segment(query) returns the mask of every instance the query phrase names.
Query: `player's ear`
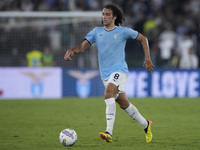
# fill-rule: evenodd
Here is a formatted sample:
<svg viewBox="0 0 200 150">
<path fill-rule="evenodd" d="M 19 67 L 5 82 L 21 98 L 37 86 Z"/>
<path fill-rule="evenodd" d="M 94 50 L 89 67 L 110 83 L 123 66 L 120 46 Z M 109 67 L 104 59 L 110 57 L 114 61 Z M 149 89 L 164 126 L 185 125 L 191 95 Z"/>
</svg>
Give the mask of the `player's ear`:
<svg viewBox="0 0 200 150">
<path fill-rule="evenodd" d="M 115 20 L 116 20 L 117 16 L 113 16 L 112 19 Z"/>
</svg>

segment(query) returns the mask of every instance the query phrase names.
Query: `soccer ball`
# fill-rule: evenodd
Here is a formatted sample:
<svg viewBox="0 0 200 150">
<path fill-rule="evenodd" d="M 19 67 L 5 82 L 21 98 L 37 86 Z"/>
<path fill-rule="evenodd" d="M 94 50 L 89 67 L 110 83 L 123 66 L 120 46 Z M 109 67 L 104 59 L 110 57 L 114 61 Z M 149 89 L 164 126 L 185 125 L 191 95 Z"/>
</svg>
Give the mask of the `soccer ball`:
<svg viewBox="0 0 200 150">
<path fill-rule="evenodd" d="M 61 132 L 59 136 L 60 142 L 65 146 L 72 146 L 76 143 L 77 139 L 77 133 L 72 129 L 65 129 L 62 131 Z"/>
</svg>

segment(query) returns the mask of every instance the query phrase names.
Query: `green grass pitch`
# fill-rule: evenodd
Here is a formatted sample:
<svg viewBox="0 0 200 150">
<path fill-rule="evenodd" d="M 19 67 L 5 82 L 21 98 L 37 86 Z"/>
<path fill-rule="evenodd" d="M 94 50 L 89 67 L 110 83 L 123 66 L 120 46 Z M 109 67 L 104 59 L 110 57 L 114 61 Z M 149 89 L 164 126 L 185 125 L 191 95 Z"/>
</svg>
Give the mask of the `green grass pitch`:
<svg viewBox="0 0 200 150">
<path fill-rule="evenodd" d="M 100 150 L 104 149 L 115 150 L 200 150 L 200 98 L 173 98 L 169 99 L 163 98 L 142 98 L 130 99 L 144 117 L 153 121 L 153 127 L 152 129 L 154 137 L 152 143 L 146 143 L 143 129 L 137 122 L 133 120 L 117 105 L 116 119 L 113 134 L 113 143 L 107 143 L 98 137 L 98 133 L 105 130 L 106 125 L 105 112 L 105 104 L 103 98 L 90 98 L 86 99 L 72 98 L 63 98 L 65 99 L 53 100 L 0 100 L 0 150 L 46 150 L 60 150 L 64 149 L 79 150 Z M 72 128 L 77 132 L 78 138 L 77 143 L 72 147 L 64 147 L 59 141 L 59 133 L 66 128 Z"/>
</svg>

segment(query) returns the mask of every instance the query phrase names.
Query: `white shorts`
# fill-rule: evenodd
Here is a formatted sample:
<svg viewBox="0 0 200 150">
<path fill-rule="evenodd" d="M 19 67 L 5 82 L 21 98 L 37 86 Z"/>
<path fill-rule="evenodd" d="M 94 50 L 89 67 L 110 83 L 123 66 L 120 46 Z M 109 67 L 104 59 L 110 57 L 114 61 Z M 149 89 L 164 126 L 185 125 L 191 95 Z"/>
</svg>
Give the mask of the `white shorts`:
<svg viewBox="0 0 200 150">
<path fill-rule="evenodd" d="M 105 87 L 106 88 L 109 83 L 112 83 L 117 86 L 119 91 L 118 93 L 124 93 L 125 86 L 128 78 L 128 75 L 124 74 L 120 72 L 116 72 L 112 73 L 109 77 L 108 80 L 104 81 L 106 80 L 103 80 L 103 83 Z"/>
</svg>

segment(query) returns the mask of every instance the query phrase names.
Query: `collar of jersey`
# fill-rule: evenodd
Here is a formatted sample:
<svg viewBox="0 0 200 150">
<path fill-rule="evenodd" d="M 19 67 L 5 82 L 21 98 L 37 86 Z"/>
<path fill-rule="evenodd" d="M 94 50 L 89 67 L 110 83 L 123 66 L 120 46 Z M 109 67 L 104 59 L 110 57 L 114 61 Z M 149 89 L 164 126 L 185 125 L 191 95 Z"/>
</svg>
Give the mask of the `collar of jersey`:
<svg viewBox="0 0 200 150">
<path fill-rule="evenodd" d="M 105 31 L 109 32 L 115 30 L 117 26 L 116 25 L 113 29 L 109 30 L 107 30 L 104 28 Z"/>
</svg>

